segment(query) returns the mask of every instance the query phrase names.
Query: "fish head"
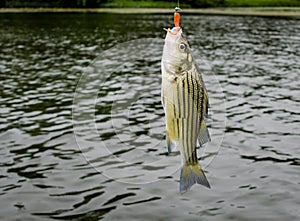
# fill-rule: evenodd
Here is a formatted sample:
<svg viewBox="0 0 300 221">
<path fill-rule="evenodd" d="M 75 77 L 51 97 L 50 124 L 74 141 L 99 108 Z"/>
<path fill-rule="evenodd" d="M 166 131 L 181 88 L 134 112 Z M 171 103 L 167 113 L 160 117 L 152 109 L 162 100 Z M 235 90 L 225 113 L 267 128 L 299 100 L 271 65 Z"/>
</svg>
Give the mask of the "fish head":
<svg viewBox="0 0 300 221">
<path fill-rule="evenodd" d="M 182 29 L 179 27 L 175 27 L 172 29 L 166 29 L 167 33 L 164 46 L 162 59 L 162 63 L 163 67 L 173 73 L 177 74 L 181 74 L 191 69 L 193 60 L 190 50 L 190 47 L 187 40 L 185 38 L 182 33 Z"/>
</svg>

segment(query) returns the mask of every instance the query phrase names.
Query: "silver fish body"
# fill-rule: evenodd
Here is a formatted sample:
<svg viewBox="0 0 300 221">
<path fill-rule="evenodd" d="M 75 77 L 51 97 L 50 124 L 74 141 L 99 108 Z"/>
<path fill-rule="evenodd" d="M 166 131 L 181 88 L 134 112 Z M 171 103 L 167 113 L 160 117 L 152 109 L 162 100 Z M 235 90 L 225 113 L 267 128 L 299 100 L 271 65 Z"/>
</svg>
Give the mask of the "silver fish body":
<svg viewBox="0 0 300 221">
<path fill-rule="evenodd" d="M 198 183 L 210 188 L 210 186 L 202 170 L 198 161 L 196 147 L 210 141 L 209 133 L 205 123 L 205 118 L 208 113 L 208 107 L 209 105 L 207 92 L 199 69 L 192 56 L 188 42 L 182 35 L 182 31 L 178 26 L 167 32 L 163 53 L 161 65 L 162 73 L 162 101 L 165 113 L 166 125 L 166 140 L 169 154 L 174 147 L 178 147 L 180 151 L 183 161 L 183 166 L 181 170 L 180 181 L 180 192 L 185 192 L 190 189 L 193 184 Z"/>
</svg>

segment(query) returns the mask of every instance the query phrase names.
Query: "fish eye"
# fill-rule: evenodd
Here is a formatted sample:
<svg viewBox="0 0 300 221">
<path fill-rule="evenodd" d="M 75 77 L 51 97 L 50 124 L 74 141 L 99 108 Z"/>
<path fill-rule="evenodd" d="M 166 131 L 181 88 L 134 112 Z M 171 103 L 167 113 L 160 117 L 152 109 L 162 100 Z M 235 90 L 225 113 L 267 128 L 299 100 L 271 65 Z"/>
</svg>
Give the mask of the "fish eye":
<svg viewBox="0 0 300 221">
<path fill-rule="evenodd" d="M 182 42 L 179 46 L 180 50 L 185 50 L 186 49 L 186 45 L 183 43 Z"/>
</svg>

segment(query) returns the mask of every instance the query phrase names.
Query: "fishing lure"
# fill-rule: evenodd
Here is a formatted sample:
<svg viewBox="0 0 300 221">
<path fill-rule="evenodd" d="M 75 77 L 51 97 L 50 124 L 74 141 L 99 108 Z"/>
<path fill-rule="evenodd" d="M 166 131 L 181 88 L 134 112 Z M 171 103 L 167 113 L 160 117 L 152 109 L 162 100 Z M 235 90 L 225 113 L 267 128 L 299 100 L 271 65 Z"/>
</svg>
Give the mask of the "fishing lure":
<svg viewBox="0 0 300 221">
<path fill-rule="evenodd" d="M 165 29 L 167 28 L 163 28 L 163 29 L 171 34 L 176 35 L 179 31 L 181 29 L 180 26 L 180 15 L 179 10 L 182 10 L 178 7 L 175 8 L 174 17 L 174 27 L 175 31 L 170 29 L 171 28 Z"/>
<path fill-rule="evenodd" d="M 174 17 L 174 26 L 176 27 L 180 27 L 180 16 L 179 12 L 180 8 L 178 7 L 175 8 Z"/>
</svg>

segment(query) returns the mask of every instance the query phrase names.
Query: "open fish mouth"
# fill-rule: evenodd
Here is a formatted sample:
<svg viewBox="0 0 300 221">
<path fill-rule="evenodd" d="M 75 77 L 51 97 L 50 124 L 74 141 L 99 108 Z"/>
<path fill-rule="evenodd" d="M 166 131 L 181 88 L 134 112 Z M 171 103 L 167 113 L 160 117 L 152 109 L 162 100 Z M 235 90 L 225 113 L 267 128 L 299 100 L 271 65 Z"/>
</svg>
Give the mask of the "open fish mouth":
<svg viewBox="0 0 300 221">
<path fill-rule="evenodd" d="M 178 33 L 181 29 L 180 27 L 175 27 L 171 30 L 170 28 L 166 29 L 168 28 L 163 28 L 165 31 L 173 35 L 177 35 Z"/>
</svg>

